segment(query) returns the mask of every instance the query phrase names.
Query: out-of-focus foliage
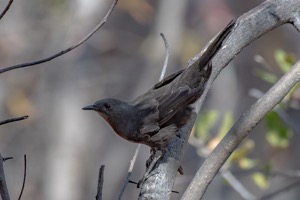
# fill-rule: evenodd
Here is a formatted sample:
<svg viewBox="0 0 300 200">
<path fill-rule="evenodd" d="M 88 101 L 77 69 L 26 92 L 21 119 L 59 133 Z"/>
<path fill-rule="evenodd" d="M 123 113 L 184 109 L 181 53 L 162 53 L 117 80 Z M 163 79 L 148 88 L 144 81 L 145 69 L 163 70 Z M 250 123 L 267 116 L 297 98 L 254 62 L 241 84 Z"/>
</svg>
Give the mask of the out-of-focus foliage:
<svg viewBox="0 0 300 200">
<path fill-rule="evenodd" d="M 246 169 L 248 169 L 254 167 L 256 162 L 253 160 L 247 157 L 251 151 L 252 151 L 255 146 L 255 145 L 254 141 L 250 139 L 246 139 L 241 145 L 231 156 L 229 160 L 229 162 L 237 162 L 241 168 Z"/>
<path fill-rule="evenodd" d="M 266 138 L 270 145 L 271 145 L 274 147 L 278 147 L 285 148 L 289 146 L 290 140 L 292 138 L 293 132 L 283 121 L 280 117 L 278 113 L 274 111 L 272 111 L 268 113 L 266 117 L 267 128 L 268 130 L 267 131 Z"/>
<path fill-rule="evenodd" d="M 288 147 L 293 134 L 292 128 L 288 127 L 276 110 L 268 113 L 265 119 L 266 119 L 267 129 L 266 138 L 268 142 L 271 146 L 276 147 L 284 148 Z M 281 49 L 274 51 L 274 57 L 278 67 L 282 74 L 286 73 L 292 66 L 295 63 L 296 59 L 294 55 L 286 52 Z M 261 69 L 260 69 L 255 72 L 260 78 L 268 83 L 273 84 L 279 79 L 278 75 Z M 288 109 L 288 104 L 292 97 L 293 97 L 293 93 L 297 92 L 299 88 L 299 84 L 297 84 L 288 94 L 284 99 L 278 106 L 280 106 L 280 109 Z"/>
<path fill-rule="evenodd" d="M 256 69 L 255 72 L 256 75 L 260 78 L 266 82 L 270 84 L 273 84 L 277 82 L 278 78 L 275 74 L 269 72 L 261 69 Z"/>
<path fill-rule="evenodd" d="M 264 189 L 264 190 L 269 188 L 270 186 L 270 182 L 272 166 L 271 164 L 267 163 L 264 167 L 262 172 L 257 172 L 253 173 L 251 177 L 254 182 L 260 189 Z"/>
<path fill-rule="evenodd" d="M 279 50 L 276 50 L 274 56 L 277 63 L 282 72 L 284 73 L 288 72 L 288 71 L 291 67 L 296 61 L 295 55 L 287 53 L 281 49 L 277 49 Z"/>
<path fill-rule="evenodd" d="M 258 161 L 250 158 L 245 157 L 241 159 L 240 158 L 239 164 L 240 168 L 245 169 L 250 169 L 256 166 L 258 162 L 256 162 Z"/>
<path fill-rule="evenodd" d="M 233 125 L 234 121 L 233 114 L 231 112 L 227 112 L 225 116 L 221 127 L 219 131 L 218 136 L 221 138 L 223 138 Z"/>
<path fill-rule="evenodd" d="M 253 180 L 259 188 L 264 189 L 268 189 L 270 185 L 269 181 L 269 177 L 264 174 L 259 172 L 256 172 L 252 174 L 252 178 Z"/>
<path fill-rule="evenodd" d="M 202 112 L 197 121 L 196 126 L 195 124 L 196 130 L 196 137 L 206 140 L 208 139 L 210 135 L 209 133 L 212 128 L 215 124 L 219 116 L 219 115 L 218 111 L 214 110 L 210 110 Z"/>
</svg>

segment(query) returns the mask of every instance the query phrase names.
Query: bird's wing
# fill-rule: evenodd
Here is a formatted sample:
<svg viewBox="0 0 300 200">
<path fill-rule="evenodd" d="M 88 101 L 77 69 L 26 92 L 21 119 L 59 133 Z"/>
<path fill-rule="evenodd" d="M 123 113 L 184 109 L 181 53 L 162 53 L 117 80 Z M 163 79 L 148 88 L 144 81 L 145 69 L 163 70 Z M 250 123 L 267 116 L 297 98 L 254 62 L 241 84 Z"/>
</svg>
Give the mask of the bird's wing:
<svg viewBox="0 0 300 200">
<path fill-rule="evenodd" d="M 174 124 L 167 126 L 159 130 L 159 132 L 148 138 L 148 142 L 150 145 L 150 147 L 152 142 L 153 146 L 158 146 L 162 147 L 166 145 L 171 138 L 176 137 L 176 134 L 172 134 L 172 133 L 176 133 L 177 129 L 176 125 Z"/>
<path fill-rule="evenodd" d="M 146 137 L 148 136 L 146 135 L 151 136 L 158 132 L 160 128 L 158 123 L 159 115 L 158 106 L 159 106 L 157 101 L 155 99 L 151 99 L 146 102 L 142 101 L 136 105 L 135 106 L 138 111 L 140 112 L 136 113 L 139 115 L 138 118 L 142 119 L 140 126 L 139 131 L 141 135 Z"/>
<path fill-rule="evenodd" d="M 166 77 L 162 80 L 154 85 L 152 89 L 157 89 L 161 87 L 170 83 L 171 82 L 182 73 L 185 69 L 183 69 L 179 71 Z"/>
<path fill-rule="evenodd" d="M 172 91 L 169 93 L 165 95 L 163 95 L 157 98 L 157 100 L 159 103 L 159 108 L 158 106 L 159 114 L 159 126 L 161 126 L 167 122 L 180 110 L 186 107 L 194 98 L 196 94 L 195 95 L 188 86 L 184 86 Z M 200 92 L 199 90 L 197 93 Z"/>
<path fill-rule="evenodd" d="M 139 130 L 142 135 L 145 134 L 151 136 L 155 135 L 160 129 L 162 125 L 169 121 L 177 112 L 188 105 L 193 96 L 191 90 L 188 86 L 184 86 L 161 95 L 157 97 L 153 97 L 152 99 L 147 99 L 147 101 L 142 101 L 137 104 L 136 107 L 139 111 L 140 118 L 142 119 L 141 125 Z"/>
</svg>

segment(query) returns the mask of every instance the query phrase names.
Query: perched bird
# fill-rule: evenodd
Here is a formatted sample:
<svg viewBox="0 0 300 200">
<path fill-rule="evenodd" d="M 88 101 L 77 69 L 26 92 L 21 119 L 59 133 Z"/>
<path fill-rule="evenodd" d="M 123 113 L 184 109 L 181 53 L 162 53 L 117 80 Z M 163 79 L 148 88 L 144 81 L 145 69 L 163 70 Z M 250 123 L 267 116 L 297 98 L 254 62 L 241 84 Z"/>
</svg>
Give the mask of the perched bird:
<svg viewBox="0 0 300 200">
<path fill-rule="evenodd" d="M 199 59 L 189 67 L 171 75 L 156 84 L 149 90 L 132 101 L 128 102 L 110 98 L 100 100 L 91 105 L 84 107 L 83 110 L 94 110 L 107 121 L 116 133 L 123 138 L 132 142 L 145 144 L 155 149 L 160 149 L 165 147 L 169 140 L 176 136 L 177 130 L 184 125 L 193 111 L 192 104 L 199 99 L 203 92 L 212 70 L 211 60 L 221 47 L 224 40 L 229 34 L 235 22 L 231 21 L 219 34 L 209 46 Z"/>
</svg>

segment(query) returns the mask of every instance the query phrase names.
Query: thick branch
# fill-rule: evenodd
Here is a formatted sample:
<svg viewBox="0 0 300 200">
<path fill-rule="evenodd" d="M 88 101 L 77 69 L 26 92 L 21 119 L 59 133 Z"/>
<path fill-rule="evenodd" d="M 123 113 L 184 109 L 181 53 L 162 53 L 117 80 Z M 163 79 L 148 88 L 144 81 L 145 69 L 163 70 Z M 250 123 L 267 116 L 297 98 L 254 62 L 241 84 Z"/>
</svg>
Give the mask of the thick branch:
<svg viewBox="0 0 300 200">
<path fill-rule="evenodd" d="M 198 112 L 213 81 L 224 67 L 245 47 L 259 37 L 273 29 L 285 23 L 292 23 L 298 31 L 300 28 L 299 18 L 300 8 L 300 0 L 269 0 L 251 10 L 247 13 L 238 18 L 236 26 L 222 48 L 214 58 L 212 62 L 213 66 L 213 71 L 212 76 L 207 85 L 207 87 L 204 93 L 201 97 L 197 105 Z M 157 199 L 169 199 L 180 162 L 185 147 L 193 124 L 195 123 L 196 115 L 191 117 L 187 125 L 180 130 L 181 139 L 179 139 L 170 144 L 163 157 L 155 167 L 153 171 L 153 175 L 145 181 L 145 185 L 158 185 L 158 187 L 148 188 L 142 188 L 141 192 L 142 196 L 139 199 L 145 199 L 150 198 Z M 199 195 L 196 199 L 200 199 Z M 216 163 L 218 160 L 214 160 Z"/>
<path fill-rule="evenodd" d="M 249 135 L 249 133 L 263 117 L 279 103 L 300 79 L 300 61 L 298 61 L 291 70 L 280 79 L 269 91 L 246 111 L 239 119 L 219 144 L 208 157 L 203 164 L 199 170 L 188 188 L 185 193 L 183 199 L 198 199 L 203 196 L 209 184 L 217 173 L 224 163 L 245 137 Z"/>
</svg>

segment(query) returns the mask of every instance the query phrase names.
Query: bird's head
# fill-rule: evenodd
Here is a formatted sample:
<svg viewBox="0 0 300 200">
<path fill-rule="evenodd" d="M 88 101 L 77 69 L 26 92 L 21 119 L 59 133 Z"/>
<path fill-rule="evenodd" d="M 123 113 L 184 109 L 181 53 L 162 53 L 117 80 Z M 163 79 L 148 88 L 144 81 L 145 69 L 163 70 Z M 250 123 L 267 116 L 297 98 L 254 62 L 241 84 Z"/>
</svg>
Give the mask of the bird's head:
<svg viewBox="0 0 300 200">
<path fill-rule="evenodd" d="M 95 111 L 107 121 L 109 122 L 113 119 L 119 118 L 120 116 L 124 115 L 130 106 L 128 103 L 115 99 L 110 98 L 108 99 L 103 99 L 96 102 L 92 105 L 87 106 L 82 108 L 84 110 L 93 110 Z"/>
</svg>

